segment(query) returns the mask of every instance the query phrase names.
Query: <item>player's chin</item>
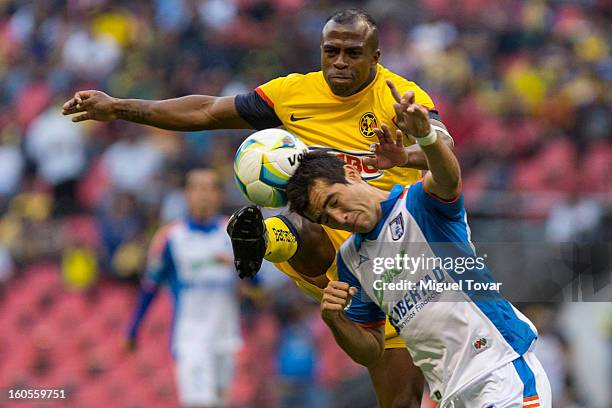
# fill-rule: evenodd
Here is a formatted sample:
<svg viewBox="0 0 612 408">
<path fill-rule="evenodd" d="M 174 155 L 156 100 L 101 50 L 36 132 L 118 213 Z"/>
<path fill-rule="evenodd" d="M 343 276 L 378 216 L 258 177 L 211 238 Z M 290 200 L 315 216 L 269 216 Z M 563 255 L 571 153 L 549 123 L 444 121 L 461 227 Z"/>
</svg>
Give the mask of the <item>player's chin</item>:
<svg viewBox="0 0 612 408">
<path fill-rule="evenodd" d="M 352 79 L 336 78 L 330 78 L 330 87 L 333 93 L 337 95 L 343 96 L 352 94 L 352 90 L 354 89 L 354 84 Z"/>
</svg>

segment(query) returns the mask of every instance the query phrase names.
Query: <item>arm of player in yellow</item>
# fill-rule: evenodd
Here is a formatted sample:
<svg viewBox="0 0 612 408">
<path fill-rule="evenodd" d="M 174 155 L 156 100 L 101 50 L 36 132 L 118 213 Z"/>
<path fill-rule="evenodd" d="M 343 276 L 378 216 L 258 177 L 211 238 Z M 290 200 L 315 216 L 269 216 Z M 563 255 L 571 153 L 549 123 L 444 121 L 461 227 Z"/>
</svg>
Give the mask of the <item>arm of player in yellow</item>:
<svg viewBox="0 0 612 408">
<path fill-rule="evenodd" d="M 321 316 L 332 332 L 337 343 L 353 360 L 359 364 L 369 367 L 377 363 L 380 359 L 384 351 L 384 325 L 372 327 L 365 327 L 358 325 L 349 319 L 344 313 L 344 309 L 349 303 L 351 297 L 357 290 L 353 287 L 349 287 L 348 283 L 336 281 L 330 281 L 328 285 L 325 289 L 321 303 Z"/>
<path fill-rule="evenodd" d="M 64 104 L 62 113 L 66 115 L 79 114 L 72 118 L 73 123 L 89 120 L 108 121 L 120 119 L 170 130 L 183 131 L 192 131 L 214 129 L 247 129 L 252 127 L 241 118 L 236 109 L 233 96 L 221 97 L 202 95 L 191 95 L 178 98 L 154 101 L 150 100 L 128 99 L 115 98 L 103 92 L 95 90 L 88 90 L 78 92 Z"/>
</svg>

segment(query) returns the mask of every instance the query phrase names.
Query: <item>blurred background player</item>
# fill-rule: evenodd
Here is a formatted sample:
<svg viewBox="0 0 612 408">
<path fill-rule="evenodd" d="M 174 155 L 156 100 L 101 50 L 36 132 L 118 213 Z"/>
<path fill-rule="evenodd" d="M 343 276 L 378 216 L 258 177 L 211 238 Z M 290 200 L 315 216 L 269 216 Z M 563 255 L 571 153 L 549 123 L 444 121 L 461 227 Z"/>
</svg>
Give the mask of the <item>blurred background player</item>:
<svg viewBox="0 0 612 408">
<path fill-rule="evenodd" d="M 321 71 L 276 78 L 248 93 L 227 97 L 196 95 L 160 101 L 132 100 L 113 98 L 101 91 L 81 91 L 63 105 L 63 114 L 75 114 L 73 121 L 122 119 L 167 129 L 190 130 L 225 128 L 248 128 L 263 129 L 282 125 L 312 148 L 330 148 L 347 162 L 358 166 L 363 176 L 374 185 L 389 190 L 394 183 L 407 180 L 416 181 L 426 167 L 426 160 L 418 145 L 408 146 L 409 160 L 407 167 L 379 170 L 369 158 L 371 144 L 375 141 L 374 129 L 385 121 L 395 128 L 392 94 L 387 87 L 386 81 L 393 80 L 400 92 L 413 91 L 418 103 L 427 107 L 434 130 L 452 147 L 452 141 L 429 95 L 416 84 L 403 78 L 379 64 L 380 54 L 377 22 L 367 13 L 356 8 L 336 12 L 328 18 L 320 37 Z M 277 267 L 291 277 L 308 294 L 319 301 L 327 281 L 336 279 L 335 252 L 349 234 L 314 224 L 296 214 L 288 212 L 264 220 L 257 207 L 248 207 L 234 215 L 228 229 L 234 250 L 235 265 L 241 276 L 254 276 L 260 268 L 263 259 L 276 263 Z M 387 325 L 387 353 L 380 364 L 369 368 L 382 407 L 420 405 L 423 378 L 412 365 L 404 344 L 391 326 Z M 272 231 L 284 231 L 277 235 Z"/>
<path fill-rule="evenodd" d="M 188 218 L 168 225 L 159 230 L 151 243 L 147 269 L 144 275 L 138 303 L 128 334 L 128 346 L 135 349 L 139 328 L 152 301 L 163 283 L 168 283 L 174 300 L 174 318 L 172 334 L 172 352 L 176 360 L 176 377 L 179 399 L 184 407 L 218 407 L 223 405 L 228 387 L 232 379 L 234 367 L 234 356 L 241 344 L 239 321 L 239 302 L 237 298 L 237 282 L 231 256 L 231 245 L 225 231 L 226 219 L 219 214 L 223 196 L 217 173 L 208 169 L 199 168 L 189 171 L 186 177 L 185 193 L 189 214 Z"/>
</svg>

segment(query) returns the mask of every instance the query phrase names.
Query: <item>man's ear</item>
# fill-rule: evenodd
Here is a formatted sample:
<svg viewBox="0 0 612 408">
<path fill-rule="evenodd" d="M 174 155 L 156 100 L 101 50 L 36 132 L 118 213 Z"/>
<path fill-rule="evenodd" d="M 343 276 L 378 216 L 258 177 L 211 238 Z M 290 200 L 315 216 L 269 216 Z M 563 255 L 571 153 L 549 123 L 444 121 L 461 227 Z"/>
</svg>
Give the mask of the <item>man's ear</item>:
<svg viewBox="0 0 612 408">
<path fill-rule="evenodd" d="M 372 65 L 374 66 L 378 64 L 380 60 L 380 57 L 381 53 L 380 49 L 377 49 L 374 54 L 373 63 Z"/>
<path fill-rule="evenodd" d="M 348 181 L 358 181 L 362 179 L 360 172 L 352 165 L 346 164 L 344 166 L 345 176 Z"/>
</svg>

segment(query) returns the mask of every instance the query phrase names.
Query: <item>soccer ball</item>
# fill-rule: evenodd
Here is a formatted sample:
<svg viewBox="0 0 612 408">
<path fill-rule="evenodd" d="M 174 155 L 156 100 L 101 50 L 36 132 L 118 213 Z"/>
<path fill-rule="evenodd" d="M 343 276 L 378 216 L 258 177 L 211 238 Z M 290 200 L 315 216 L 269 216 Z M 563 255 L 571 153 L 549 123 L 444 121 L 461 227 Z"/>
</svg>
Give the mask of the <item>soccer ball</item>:
<svg viewBox="0 0 612 408">
<path fill-rule="evenodd" d="M 279 129 L 266 129 L 257 132 L 248 137 L 237 150 L 234 160 L 234 178 L 240 190 L 247 199 L 258 205 L 266 207 L 281 207 L 287 204 L 285 189 L 288 181 L 295 171 L 307 149 L 306 145 L 289 132 Z"/>
</svg>

